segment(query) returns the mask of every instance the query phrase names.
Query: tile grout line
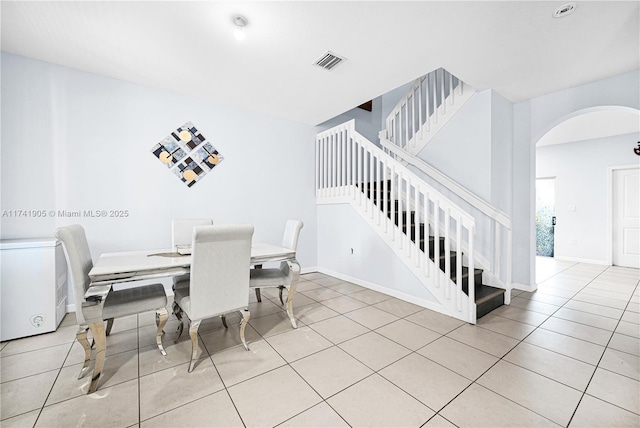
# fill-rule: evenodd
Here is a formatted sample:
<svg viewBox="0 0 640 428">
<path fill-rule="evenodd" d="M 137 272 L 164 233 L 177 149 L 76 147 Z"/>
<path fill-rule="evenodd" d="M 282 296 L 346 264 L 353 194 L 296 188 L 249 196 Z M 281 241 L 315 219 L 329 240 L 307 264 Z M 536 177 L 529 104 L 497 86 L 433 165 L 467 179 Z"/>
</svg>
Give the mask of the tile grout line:
<svg viewBox="0 0 640 428">
<path fill-rule="evenodd" d="M 596 365 L 596 368 L 592 374 L 584 390 L 576 408 L 573 413 L 567 426 L 570 426 L 580 404 L 584 398 L 585 395 L 587 395 L 587 391 L 593 380 L 603 358 L 605 353 L 609 349 L 609 345 L 615 334 L 615 328 L 607 343 L 607 344 Z M 625 307 L 625 311 L 631 301 L 633 295 L 638 289 L 638 282 L 636 286 Z M 615 404 L 595 396 L 593 397 L 602 401 L 615 406 L 621 409 L 621 407 Z M 624 315 L 624 310 L 623 313 L 618 321 L 616 325 L 616 330 L 619 325 L 621 320 Z M 626 410 L 628 409 L 623 409 Z M 630 412 L 633 413 L 635 412 Z"/>
<path fill-rule="evenodd" d="M 524 408 L 534 413 L 535 413 L 544 418 L 550 420 L 550 419 L 516 402 L 507 397 L 505 397 L 497 392 L 485 387 L 481 384 L 477 384 L 477 380 L 479 379 L 501 361 L 516 347 L 521 343 L 523 343 L 526 339 L 528 337 L 539 328 L 542 328 L 541 324 L 535 328 L 521 340 L 519 340 L 518 344 L 513 347 L 501 357 L 490 367 L 477 378 L 468 386 L 455 397 L 441 409 L 439 410 L 437 414 L 448 405 L 456 398 L 469 388 L 471 385 L 476 384 L 496 394 L 501 396 L 506 399 L 514 403 L 519 406 Z M 575 296 L 603 273 L 608 269 L 602 271 L 586 284 L 577 292 L 573 294 L 575 295 L 566 301 L 563 305 L 559 306 L 557 310 L 547 316 L 547 320 L 550 318 L 565 305 L 575 297 Z M 573 412 L 568 424 L 569 425 L 575 414 L 584 394 L 586 394 L 586 390 L 589 384 L 587 384 L 584 391 L 577 390 L 578 392 L 582 392 L 582 397 L 578 402 Z M 538 373 L 527 368 L 516 365 L 517 366 L 551 380 L 556 381 Z M 592 373 L 592 379 L 598 367 L 598 365 L 594 365 L 595 369 L 593 375 Z M 485 330 L 490 331 L 497 334 L 503 334 L 487 329 L 482 328 Z M 460 328 L 466 324 L 464 324 L 452 330 L 454 331 Z M 609 347 L 607 346 L 604 347 L 603 356 L 605 351 Z M 574 337 L 565 335 L 565 336 L 575 338 L 573 339 L 583 340 Z M 568 271 L 568 268 L 560 272 Z M 547 278 L 547 280 L 552 278 L 554 276 Z M 575 389 L 575 388 L 565 385 L 565 386 Z M 557 353 L 558 352 L 553 351 L 549 350 L 549 351 Z M 505 360 L 507 363 L 511 363 L 509 361 Z M 456 340 L 455 338 L 451 338 L 449 339 Z M 572 268 L 578 264 L 571 266 Z M 506 335 L 502 335 L 508 337 L 513 338 Z M 557 383 L 564 385 L 560 382 Z M 481 328 L 483 326 L 477 326 Z M 613 331 L 611 337 L 613 337 Z M 471 348 L 478 349 L 477 348 L 473 347 Z M 520 321 L 512 320 L 518 322 Z M 472 345 L 464 344 L 470 346 Z M 601 355 L 600 359 L 603 357 Z M 462 341 L 461 343 L 465 344 Z M 561 355 L 565 354 L 558 354 Z M 447 333 L 448 334 L 451 332 Z M 591 342 L 586 342 L 589 343 Z M 598 345 L 601 346 L 603 345 Z M 547 348 L 542 348 L 545 349 Z"/>
<path fill-rule="evenodd" d="M 263 338 L 271 347 L 287 364 L 322 400 L 322 402 L 326 403 L 337 415 L 349 425 L 342 415 L 335 410 L 327 400 L 332 397 L 352 387 L 370 377 L 377 374 L 423 405 L 431 409 L 415 397 L 406 391 L 387 379 L 383 376 L 379 374 L 379 371 L 399 361 L 416 352 L 395 341 L 384 336 L 372 329 L 348 317 L 347 318 L 368 330 L 368 331 L 340 343 L 342 343 L 370 333 L 375 333 L 386 339 L 391 341 L 411 351 L 410 353 L 386 365 L 379 370 L 375 370 L 368 366 L 351 354 L 340 347 L 339 344 L 334 343 L 312 327 L 313 323 L 307 326 L 326 340 L 332 344 L 332 345 L 327 348 L 317 351 L 293 361 L 294 362 L 298 361 L 319 353 L 331 348 L 336 347 L 367 368 L 372 371 L 372 373 L 352 384 L 338 391 L 327 398 L 324 398 L 291 364 L 293 363 L 288 361 L 266 340 L 267 338 L 263 336 Z M 389 300 L 394 297 L 378 302 L 371 303 L 363 302 L 367 306 L 342 313 L 337 313 L 337 315 L 325 319 L 329 319 L 344 315 L 345 314 L 369 307 L 375 307 L 375 305 L 384 301 Z M 317 403 L 286 420 L 278 424 L 279 425 L 297 416 L 318 405 L 320 403 Z M 399 317 L 399 318 L 377 328 L 380 328 L 393 323 L 406 317 Z M 322 304 L 322 301 L 315 301 L 324 307 L 332 309 Z M 283 332 L 269 337 L 273 337 L 288 332 Z M 321 286 L 327 289 L 334 291 L 327 286 Z M 433 416 L 424 422 L 426 424 Z M 381 309 L 376 308 L 384 312 L 389 313 Z M 346 296 L 346 294 L 338 292 Z M 309 298 L 313 300 L 311 297 L 307 296 Z M 420 312 L 418 310 L 414 313 Z M 285 366 L 281 366 L 277 368 L 284 367 Z M 410 314 L 406 316 L 413 315 Z M 434 416 L 438 413 L 436 412 Z"/>
<path fill-rule="evenodd" d="M 138 340 L 137 343 L 137 352 L 138 370 L 138 374 L 137 378 L 138 382 L 138 399 L 139 403 L 138 408 L 138 423 L 141 423 L 141 396 L 140 377 L 141 379 L 140 372 L 140 330 L 139 332 L 140 327 L 139 323 L 140 321 L 138 317 L 137 321 L 137 325 L 138 324 L 136 328 L 137 330 L 136 335 Z M 404 358 L 405 358 L 414 353 L 423 356 L 420 354 L 418 354 L 417 350 L 413 350 L 408 348 L 411 352 L 409 354 L 404 356 L 393 362 L 392 362 L 379 370 L 374 370 L 374 373 L 371 374 L 355 383 L 354 384 L 347 387 L 333 395 L 331 396 L 333 396 L 358 383 L 374 374 L 378 374 L 391 383 L 407 394 L 415 399 L 419 402 L 423 404 L 420 400 L 418 400 L 410 394 L 387 379 L 383 376 L 379 374 L 380 371 L 389 366 L 396 363 Z M 64 362 L 69 356 L 73 347 L 74 342 L 75 344 L 75 340 L 70 343 L 69 349 L 67 351 L 67 355 L 62 364 L 61 368 L 57 369 L 58 373 L 47 396 L 47 397 L 44 402 L 42 407 L 40 409 L 38 415 L 34 424 L 34 426 L 36 425 L 45 407 L 47 407 L 45 404 L 47 400 L 52 392 L 55 385 L 57 381 L 60 376 L 61 372 L 64 368 Z M 473 380 L 469 386 L 468 386 L 451 400 L 446 404 L 430 418 L 428 419 L 430 420 L 437 415 L 444 418 L 445 417 L 441 415 L 440 416 L 439 411 L 443 409 L 447 406 L 461 394 L 473 384 L 488 371 L 492 368 L 500 361 L 510 353 L 517 345 L 510 350 L 501 357 L 490 367 L 474 380 Z M 555 311 L 550 315 L 547 316 L 547 320 L 548 319 L 555 314 L 561 309 L 565 307 L 565 305 L 572 301 L 575 297 L 575 296 L 581 292 L 590 284 L 591 284 L 598 278 L 604 274 L 608 271 L 608 268 L 602 271 L 598 274 L 590 281 L 570 298 Z M 596 366 L 596 370 L 600 368 L 602 370 L 608 371 L 612 373 L 620 374 L 615 372 L 611 372 L 611 371 L 604 368 L 599 367 L 600 364 L 605 353 L 607 349 L 615 349 L 613 348 L 609 348 L 609 345 L 612 339 L 614 334 L 616 333 L 615 328 L 611 333 L 611 335 L 606 345 L 604 346 L 605 350 L 601 356 Z M 637 284 L 634 290 L 634 291 L 631 295 L 625 306 L 625 308 L 622 312 L 622 314 L 618 320 L 617 319 L 616 329 L 620 324 L 622 318 L 627 311 L 633 297 L 638 289 L 638 285 Z M 240 415 L 238 410 L 230 396 L 228 390 L 228 388 L 222 379 L 219 372 L 217 367 L 213 364 L 222 382 L 223 386 L 223 387 L 232 401 L 240 419 L 245 426 L 246 426 Z M 396 320 L 390 322 L 379 327 L 378 328 L 378 329 L 390 324 L 394 323 L 402 319 L 411 322 L 416 325 L 420 326 L 422 328 L 426 328 L 431 331 L 433 330 L 416 323 L 409 320 L 406 320 L 406 318 L 414 314 L 414 313 L 402 317 L 400 317 Z M 576 408 L 573 413 L 571 419 L 569 423 L 571 423 L 571 421 L 575 415 L 576 412 L 581 402 L 585 395 L 590 395 L 586 393 L 586 389 L 588 388 L 588 384 L 583 393 L 581 398 L 576 406 Z M 301 359 L 323 351 L 332 347 L 336 347 L 340 349 L 339 344 L 334 343 L 329 340 L 332 344 L 331 346 L 322 350 L 313 353 L 301 358 L 295 361 L 299 361 Z M 434 339 L 434 341 L 429 342 L 429 344 L 445 336 L 451 332 L 463 326 L 465 324 L 462 324 L 462 325 L 455 328 L 447 333 L 443 334 L 438 332 L 434 332 L 440 335 L 438 338 Z M 285 360 L 286 365 L 289 365 L 295 373 L 299 376 L 308 384 L 311 389 L 315 391 L 311 385 L 306 382 L 306 378 L 305 380 L 291 365 L 291 363 Z M 530 333 L 522 339 L 520 340 L 518 344 L 522 343 L 527 337 L 539 328 L 543 328 L 539 324 L 533 329 L 531 333 Z M 370 329 L 369 327 L 363 326 L 369 330 L 361 335 L 355 337 L 359 337 L 370 332 L 378 333 L 377 334 L 383 336 L 378 332 L 375 330 L 377 329 Z M 334 409 L 329 404 L 326 399 L 325 399 L 319 394 L 318 394 L 322 399 L 323 402 L 327 402 L 327 406 L 328 404 L 336 413 L 339 416 L 344 420 L 344 418 Z M 362 302 L 367 304 L 360 310 L 366 307 L 376 306 L 375 305 L 382 302 L 370 303 Z M 256 330 L 256 332 L 262 339 L 263 340 L 269 344 L 269 346 L 273 348 L 270 343 L 265 339 L 268 339 L 258 332 Z M 210 358 L 212 362 L 213 363 L 212 355 L 210 354 L 208 350 L 204 344 L 204 342 L 202 342 L 208 354 L 208 358 Z M 344 316 L 345 313 L 337 313 L 336 315 L 325 319 L 329 319 L 334 318 L 338 316 Z M 322 301 L 315 301 L 315 300 L 311 298 L 309 299 L 314 300 L 315 303 L 319 303 L 322 306 L 331 309 L 323 304 Z M 485 330 L 490 331 L 497 334 L 503 334 L 501 333 L 484 328 L 481 326 L 477 326 L 482 328 Z M 313 406 L 312 406 L 308 409 L 303 410 L 302 412 L 298 413 L 298 415 L 302 413 L 303 413 L 313 407 L 317 406 L 320 403 L 318 403 Z M 404 347 L 405 346 L 401 344 L 392 339 L 388 338 L 387 339 L 399 345 Z M 436 362 L 433 362 L 445 368 L 446 369 L 451 371 L 459 375 L 460 374 L 456 372 L 443 366 Z M 622 408 L 616 405 L 605 400 L 602 400 L 614 406 L 622 409 Z M 577 340 L 581 340 L 583 339 L 575 338 L 572 336 L 561 334 L 563 333 L 557 333 L 569 337 L 571 337 Z M 598 328 L 600 327 L 591 326 L 587 324 L 578 323 L 576 322 L 578 324 L 589 326 L 594 328 Z M 339 291 L 335 291 L 345 296 L 349 297 L 349 295 Z M 589 382 L 589 384 L 595 375 L 595 369 L 593 373 Z M 362 364 L 364 364 L 359 359 L 352 356 L 351 357 L 355 359 Z M 313 325 L 306 325 L 310 328 L 315 331 L 312 326 Z M 326 286 L 322 285 L 323 288 L 328 289 L 329 289 L 329 286 Z M 519 404 L 514 402 L 516 404 L 521 407 L 522 407 L 527 408 Z M 385 312 L 390 313 L 383 309 L 377 308 Z M 516 322 L 520 322 L 522 321 L 515 320 L 509 320 Z M 215 391 L 217 392 L 208 395 L 206 396 L 212 395 L 221 391 Z M 354 320 L 353 319 L 352 321 L 358 323 L 359 325 L 363 325 Z M 322 334 L 316 331 L 320 336 L 324 337 Z M 276 369 L 278 368 L 264 372 L 267 373 Z M 458 341 L 456 339 L 450 338 L 447 336 L 449 339 Z M 6 343 L 2 348 L 4 350 L 6 347 Z M 577 262 L 576 264 L 571 267 L 574 267 L 578 265 L 578 263 Z M 571 268 L 568 268 L 560 272 L 563 272 Z M 470 345 L 460 342 L 467 346 L 471 346 Z M 278 355 L 280 355 L 275 349 L 274 350 Z M 356 309 L 348 312 L 352 312 L 354 311 L 358 309 Z M 576 321 L 568 320 L 567 321 L 575 322 Z M 283 334 L 287 332 L 281 332 L 283 333 L 279 333 L 279 334 Z M 478 349 L 479 348 L 471 347 L 474 349 Z M 33 352 L 31 351 L 25 351 L 25 353 L 28 352 Z M 256 375 L 255 377 L 251 378 L 252 379 L 260 375 Z M 505 397 L 504 398 L 510 401 L 512 401 Z M 605 305 L 597 305 L 600 306 L 607 306 Z M 277 368 L 284 367 L 284 365 L 279 367 Z M 521 309 L 526 310 L 528 309 L 521 308 Z M 625 335 L 622 333 L 617 333 L 623 335 Z M 485 351 L 479 350 L 483 353 Z M 548 350 L 551 352 L 556 352 L 554 351 Z M 624 353 L 626 352 L 624 351 L 619 351 Z M 393 296 L 389 297 L 393 299 Z M 522 323 L 528 325 L 530 325 L 526 323 Z M 605 329 L 601 329 L 607 331 L 609 331 Z M 14 355 L 19 355 L 20 353 L 16 354 Z M 203 397 L 198 398 L 201 399 L 205 397 Z M 527 409 L 528 410 L 532 411 L 533 412 L 531 409 Z M 283 423 L 287 421 L 284 421 L 280 423 Z M 504 336 L 509 337 L 511 336 L 508 336 L 504 335 Z M 427 344 L 422 347 L 429 345 Z M 531 371 L 535 374 L 536 372 Z M 482 387 L 483 386 L 478 384 L 478 385 Z M 298 416 L 296 415 L 291 418 Z M 506 319 L 510 319 L 505 317 L 504 317 Z M 428 357 L 423 357 L 428 359 Z M 594 315 L 598 315 L 596 314 L 591 314 Z M 53 345 L 56 346 L 60 346 L 58 345 Z M 125 352 L 129 352 L 127 351 L 122 351 Z M 346 282 L 348 281 L 344 281 L 342 282 Z M 338 284 L 334 284 L 332 285 L 336 285 Z M 633 336 L 629 336 L 627 337 L 631 337 Z M 537 345 L 533 345 L 531 346 L 535 346 Z M 565 354 L 561 354 L 559 355 L 563 355 Z M 429 361 L 433 361 L 431 360 L 429 359 Z M 623 409 L 627 411 L 629 410 Z M 18 416 L 20 415 L 16 415 L 14 416 Z M 424 423 L 426 424 L 428 421 Z M 345 352 L 347 351 L 342 350 Z M 490 389 L 487 390 L 491 391 Z M 598 399 L 597 397 L 594 398 Z M 278 306 L 280 306 L 279 303 Z M 585 302 L 588 303 L 590 302 Z M 596 305 L 598 304 L 593 304 Z M 425 308 L 421 309 L 422 310 Z M 589 312 L 584 312 L 587 313 Z M 320 320 L 323 321 L 325 320 Z M 350 340 L 352 339 L 347 339 Z M 603 345 L 598 345 L 601 346 Z M 44 347 L 47 348 L 49 347 Z M 420 349 L 423 347 L 419 348 Z M 546 348 L 541 348 L 544 349 Z M 572 357 L 567 357 L 570 358 Z M 581 360 L 576 360 L 579 361 Z M 625 375 L 620 375 L 623 376 Z M 545 377 L 547 376 L 542 376 Z M 634 378 L 629 378 L 632 379 Z M 111 385 L 114 386 L 116 385 Z M 198 400 L 193 400 L 196 401 Z M 167 412 L 162 412 L 165 413 Z"/>
</svg>

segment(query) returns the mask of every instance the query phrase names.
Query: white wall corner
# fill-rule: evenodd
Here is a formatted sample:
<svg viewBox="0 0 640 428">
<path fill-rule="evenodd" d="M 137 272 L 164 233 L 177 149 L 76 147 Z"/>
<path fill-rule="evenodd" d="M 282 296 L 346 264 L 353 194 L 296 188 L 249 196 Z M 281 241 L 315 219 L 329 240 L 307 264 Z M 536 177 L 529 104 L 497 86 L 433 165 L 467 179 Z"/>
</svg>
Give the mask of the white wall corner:
<svg viewBox="0 0 640 428">
<path fill-rule="evenodd" d="M 519 283 L 512 283 L 512 289 L 517 290 L 519 290 L 527 292 L 533 292 L 537 290 L 537 285 L 530 285 Z"/>
</svg>

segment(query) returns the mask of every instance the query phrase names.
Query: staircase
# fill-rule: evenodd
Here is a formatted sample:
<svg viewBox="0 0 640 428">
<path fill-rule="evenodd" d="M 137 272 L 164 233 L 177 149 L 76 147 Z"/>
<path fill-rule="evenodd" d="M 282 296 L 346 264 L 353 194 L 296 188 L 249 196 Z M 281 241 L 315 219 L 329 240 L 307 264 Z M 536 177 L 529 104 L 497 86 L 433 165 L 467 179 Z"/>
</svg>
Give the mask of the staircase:
<svg viewBox="0 0 640 428">
<path fill-rule="evenodd" d="M 365 183 L 363 186 L 358 186 L 367 198 L 371 199 L 374 207 L 383 212 L 391 219 L 393 211 L 393 223 L 401 229 L 403 234 L 409 238 L 412 244 L 416 244 L 422 253 L 426 253 L 432 262 L 437 258 L 440 271 L 444 273 L 455 283 L 457 282 L 457 251 L 446 252 L 446 239 L 440 235 L 438 240 L 439 244 L 436 251 L 436 236 L 426 234 L 428 230 L 422 222 L 416 223 L 415 211 L 400 211 L 401 201 L 392 199 L 390 190 L 391 182 L 383 183 L 379 181 Z M 473 282 L 475 291 L 476 319 L 480 318 L 495 309 L 504 304 L 505 289 L 484 285 L 482 281 L 483 269 L 475 269 L 474 270 L 474 278 Z M 461 276 L 463 293 L 468 296 L 469 278 L 469 268 L 462 263 Z M 428 235 L 428 251 L 425 251 L 425 244 Z M 386 211 L 382 205 L 385 200 L 387 205 Z M 381 194 L 386 191 L 386 198 Z M 391 205 L 395 206 L 393 210 Z"/>
<path fill-rule="evenodd" d="M 316 204 L 350 203 L 437 301 L 448 315 L 472 323 L 499 306 L 510 303 L 512 238 L 510 218 L 415 156 L 473 94 L 473 90 L 464 90 L 463 82 L 444 70 L 439 69 L 417 80 L 386 120 L 386 129 L 379 132 L 382 149 L 358 133 L 352 120 L 320 133 L 316 136 Z M 447 196 L 409 169 L 407 165 L 417 168 L 442 188 Z"/>
<path fill-rule="evenodd" d="M 381 137 L 403 150 L 413 155 L 419 153 L 470 98 L 475 92 L 455 76 L 441 67 L 415 80 L 410 88 L 386 119 L 386 127 L 381 133 Z"/>
</svg>

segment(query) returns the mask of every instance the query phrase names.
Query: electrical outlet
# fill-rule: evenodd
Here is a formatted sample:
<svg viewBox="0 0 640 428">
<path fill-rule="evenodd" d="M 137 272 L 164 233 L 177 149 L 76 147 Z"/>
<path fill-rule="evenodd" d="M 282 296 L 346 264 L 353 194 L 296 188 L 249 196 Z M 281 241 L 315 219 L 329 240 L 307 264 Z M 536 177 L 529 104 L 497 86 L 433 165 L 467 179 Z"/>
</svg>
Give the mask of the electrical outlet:
<svg viewBox="0 0 640 428">
<path fill-rule="evenodd" d="M 575 245 L 577 244 L 577 240 L 575 239 L 571 239 L 570 242 L 571 245 Z"/>
</svg>

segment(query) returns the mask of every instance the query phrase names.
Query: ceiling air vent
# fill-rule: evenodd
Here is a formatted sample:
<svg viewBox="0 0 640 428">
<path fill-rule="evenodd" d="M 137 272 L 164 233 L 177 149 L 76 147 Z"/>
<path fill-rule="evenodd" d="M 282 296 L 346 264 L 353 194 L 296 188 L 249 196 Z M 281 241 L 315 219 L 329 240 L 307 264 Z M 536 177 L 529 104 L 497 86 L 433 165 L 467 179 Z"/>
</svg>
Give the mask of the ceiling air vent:
<svg viewBox="0 0 640 428">
<path fill-rule="evenodd" d="M 345 59 L 340 57 L 333 53 L 328 51 L 328 52 L 324 54 L 321 58 L 314 62 L 314 66 L 315 65 L 327 70 L 331 70 Z"/>
</svg>

